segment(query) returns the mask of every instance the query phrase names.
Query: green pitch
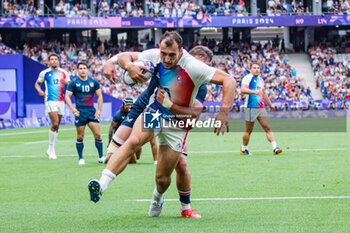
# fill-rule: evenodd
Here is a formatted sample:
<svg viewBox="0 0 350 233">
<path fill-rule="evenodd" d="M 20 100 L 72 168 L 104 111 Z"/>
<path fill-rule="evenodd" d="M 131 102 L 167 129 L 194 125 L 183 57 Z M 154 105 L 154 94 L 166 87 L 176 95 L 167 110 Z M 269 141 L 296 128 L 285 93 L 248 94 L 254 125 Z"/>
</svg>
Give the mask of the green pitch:
<svg viewBox="0 0 350 233">
<path fill-rule="evenodd" d="M 84 151 L 86 166 L 79 166 L 75 146 L 76 133 L 74 126 L 62 126 L 56 146 L 57 160 L 50 160 L 44 155 L 47 148 L 48 128 L 0 130 L 0 232 L 237 232 L 350 232 L 350 180 L 349 176 L 350 150 L 350 127 L 343 133 L 275 133 L 278 144 L 285 151 L 279 156 L 272 155 L 271 145 L 267 141 L 264 133 L 253 133 L 249 147 L 254 156 L 244 157 L 239 154 L 242 133 L 232 133 L 218 137 L 210 133 L 191 133 L 189 139 L 189 166 L 192 176 L 192 209 L 198 209 L 202 219 L 188 219 L 180 218 L 178 196 L 174 181 L 165 196 L 166 200 L 160 218 L 148 218 L 149 201 L 134 201 L 151 198 L 155 183 L 154 179 L 155 167 L 152 162 L 149 143 L 145 145 L 140 161 L 136 165 L 131 165 L 112 183 L 99 202 L 95 204 L 89 200 L 87 185 L 90 179 L 99 178 L 104 165 L 97 163 L 97 153 L 91 133 L 87 128 Z M 108 124 L 102 124 L 103 141 L 107 141 Z M 324 198 L 304 199 L 308 197 L 342 197 L 340 198 Z M 282 199 L 290 197 L 303 197 L 303 199 Z"/>
</svg>

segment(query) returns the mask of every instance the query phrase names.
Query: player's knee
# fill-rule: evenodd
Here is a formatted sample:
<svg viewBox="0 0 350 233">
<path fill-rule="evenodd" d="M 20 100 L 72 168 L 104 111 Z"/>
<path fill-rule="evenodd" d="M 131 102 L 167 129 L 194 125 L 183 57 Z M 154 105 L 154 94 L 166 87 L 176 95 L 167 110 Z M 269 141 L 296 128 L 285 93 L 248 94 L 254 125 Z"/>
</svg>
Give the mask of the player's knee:
<svg viewBox="0 0 350 233">
<path fill-rule="evenodd" d="M 187 160 L 185 158 L 181 157 L 179 160 L 179 161 L 176 167 L 176 172 L 179 174 L 185 174 L 187 171 Z"/>
<path fill-rule="evenodd" d="M 161 186 L 163 186 L 161 187 L 167 186 L 169 185 L 171 180 L 170 176 L 160 175 L 156 175 L 156 183 Z"/>
<path fill-rule="evenodd" d="M 271 130 L 270 126 L 265 126 L 264 128 L 265 132 L 271 132 Z"/>
<path fill-rule="evenodd" d="M 135 153 L 137 149 L 138 150 L 141 145 L 140 144 L 140 139 L 137 137 L 133 136 L 128 139 L 128 143 L 135 151 Z"/>
<path fill-rule="evenodd" d="M 52 122 L 52 126 L 51 126 L 54 131 L 58 131 L 59 126 L 58 122 Z"/>
</svg>

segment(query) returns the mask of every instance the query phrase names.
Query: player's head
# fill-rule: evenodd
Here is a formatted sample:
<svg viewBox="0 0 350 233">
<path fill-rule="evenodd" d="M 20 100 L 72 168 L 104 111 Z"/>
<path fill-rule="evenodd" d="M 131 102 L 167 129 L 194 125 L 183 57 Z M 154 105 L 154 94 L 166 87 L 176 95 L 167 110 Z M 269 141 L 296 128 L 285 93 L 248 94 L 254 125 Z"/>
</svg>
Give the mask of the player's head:
<svg viewBox="0 0 350 233">
<path fill-rule="evenodd" d="M 88 65 L 84 62 L 79 62 L 77 66 L 78 72 L 78 76 L 82 78 L 83 78 L 87 77 L 88 73 Z"/>
<path fill-rule="evenodd" d="M 127 97 L 123 99 L 123 111 L 125 112 L 129 112 L 133 103 L 134 103 L 134 99 L 131 97 Z"/>
<path fill-rule="evenodd" d="M 255 62 L 252 62 L 250 67 L 250 71 L 253 76 L 258 77 L 260 72 L 260 67 L 259 63 Z"/>
<path fill-rule="evenodd" d="M 183 40 L 179 33 L 176 31 L 168 31 L 163 34 L 163 35 L 160 40 L 160 57 L 164 67 L 167 69 L 171 69 L 175 67 L 180 59 L 182 55 L 183 49 Z"/>
<path fill-rule="evenodd" d="M 209 48 L 204 46 L 198 45 L 191 49 L 189 52 L 192 56 L 206 64 L 209 65 L 213 57 L 213 53 Z"/>
<path fill-rule="evenodd" d="M 55 53 L 51 53 L 48 57 L 49 65 L 51 68 L 56 69 L 58 67 L 59 63 L 59 55 Z"/>
</svg>

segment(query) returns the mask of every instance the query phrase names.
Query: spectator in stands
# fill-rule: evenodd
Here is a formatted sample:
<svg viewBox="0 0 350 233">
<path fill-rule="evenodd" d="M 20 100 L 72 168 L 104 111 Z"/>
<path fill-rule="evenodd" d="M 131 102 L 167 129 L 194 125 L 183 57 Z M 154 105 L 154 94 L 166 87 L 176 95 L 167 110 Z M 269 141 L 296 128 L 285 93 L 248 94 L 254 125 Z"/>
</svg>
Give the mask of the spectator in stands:
<svg viewBox="0 0 350 233">
<path fill-rule="evenodd" d="M 330 101 L 328 107 L 326 107 L 330 110 L 335 110 L 336 108 L 336 107 L 333 103 L 333 101 Z"/>
</svg>

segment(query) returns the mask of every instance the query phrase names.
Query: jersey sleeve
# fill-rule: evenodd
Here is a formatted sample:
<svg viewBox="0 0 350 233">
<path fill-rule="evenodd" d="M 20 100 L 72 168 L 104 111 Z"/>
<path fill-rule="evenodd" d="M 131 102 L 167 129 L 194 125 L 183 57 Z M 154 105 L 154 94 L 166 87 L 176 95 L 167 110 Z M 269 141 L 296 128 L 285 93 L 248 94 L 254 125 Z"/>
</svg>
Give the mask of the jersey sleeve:
<svg viewBox="0 0 350 233">
<path fill-rule="evenodd" d="M 70 82 L 67 88 L 67 91 L 69 91 L 73 93 L 75 85 L 75 84 L 74 80 Z"/>
<path fill-rule="evenodd" d="M 249 86 L 251 79 L 252 78 L 250 74 L 247 75 L 243 78 L 241 84 L 242 82 L 242 86 L 244 84 Z"/>
<path fill-rule="evenodd" d="M 72 81 L 71 80 L 69 73 L 65 70 L 62 69 L 62 70 L 65 75 L 65 80 L 68 82 Z"/>
<path fill-rule="evenodd" d="M 121 113 L 119 110 L 113 117 L 113 121 L 117 123 L 120 121 L 121 117 Z"/>
<path fill-rule="evenodd" d="M 195 83 L 198 85 L 209 82 L 212 78 L 214 75 L 216 71 L 216 68 L 211 67 L 198 60 L 194 58 L 190 60 L 187 65 L 187 69 L 186 69 L 188 73 Z"/>
<path fill-rule="evenodd" d="M 95 92 L 96 91 L 100 89 L 100 83 L 95 79 L 94 78 L 95 85 L 94 83 L 95 88 Z"/>
<path fill-rule="evenodd" d="M 154 64 L 156 64 L 160 62 L 160 50 L 158 49 L 148 49 L 150 50 L 146 50 L 138 54 L 138 60 L 145 60 L 150 61 Z"/>
<path fill-rule="evenodd" d="M 199 89 L 197 94 L 196 99 L 202 103 L 202 104 L 204 103 L 207 92 L 207 86 L 206 84 L 202 84 Z"/>
<path fill-rule="evenodd" d="M 42 71 L 41 71 L 38 77 L 37 81 L 41 83 L 42 83 L 46 80 L 45 79 L 46 70 Z"/>
</svg>

